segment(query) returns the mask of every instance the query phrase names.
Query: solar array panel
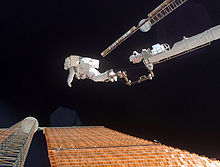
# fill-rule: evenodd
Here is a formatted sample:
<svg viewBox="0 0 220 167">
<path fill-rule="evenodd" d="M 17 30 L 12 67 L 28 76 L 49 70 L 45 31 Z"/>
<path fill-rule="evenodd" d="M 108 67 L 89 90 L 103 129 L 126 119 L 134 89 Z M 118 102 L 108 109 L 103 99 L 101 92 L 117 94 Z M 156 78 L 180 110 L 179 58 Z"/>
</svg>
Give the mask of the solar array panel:
<svg viewBox="0 0 220 167">
<path fill-rule="evenodd" d="M 71 166 L 124 166 L 128 167 L 133 166 L 159 166 L 163 167 L 168 166 L 201 167 L 216 166 L 220 166 L 220 162 L 216 160 L 212 160 L 206 157 L 197 155 L 198 154 L 192 154 L 187 151 L 182 150 L 170 147 L 157 143 L 146 140 L 121 133 L 101 126 L 95 127 L 80 127 L 58 128 L 46 128 L 45 132 L 50 162 L 52 167 Z"/>
</svg>

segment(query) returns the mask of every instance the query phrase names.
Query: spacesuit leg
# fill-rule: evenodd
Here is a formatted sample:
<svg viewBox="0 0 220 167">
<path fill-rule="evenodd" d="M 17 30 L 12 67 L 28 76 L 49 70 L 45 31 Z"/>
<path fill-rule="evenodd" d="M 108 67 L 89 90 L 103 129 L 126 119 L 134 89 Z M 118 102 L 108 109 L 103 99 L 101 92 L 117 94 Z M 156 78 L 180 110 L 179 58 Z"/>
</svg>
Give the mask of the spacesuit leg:
<svg viewBox="0 0 220 167">
<path fill-rule="evenodd" d="M 91 79 L 96 82 L 104 82 L 109 80 L 109 76 L 107 72 L 101 73 L 96 69 L 94 68 L 90 68 L 88 76 L 89 79 Z"/>
<path fill-rule="evenodd" d="M 73 80 L 75 73 L 74 67 L 70 67 L 69 70 L 69 74 L 67 80 L 67 84 L 68 82 L 69 87 L 71 87 L 71 84 Z"/>
</svg>

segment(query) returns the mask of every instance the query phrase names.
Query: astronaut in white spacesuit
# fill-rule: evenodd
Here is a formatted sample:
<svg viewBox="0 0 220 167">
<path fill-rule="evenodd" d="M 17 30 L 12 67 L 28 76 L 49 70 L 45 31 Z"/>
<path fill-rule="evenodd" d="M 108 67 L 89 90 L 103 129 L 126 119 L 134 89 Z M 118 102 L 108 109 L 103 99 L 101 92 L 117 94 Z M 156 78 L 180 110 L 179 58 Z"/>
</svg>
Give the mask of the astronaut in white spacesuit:
<svg viewBox="0 0 220 167">
<path fill-rule="evenodd" d="M 73 80 L 73 79 L 75 75 L 77 79 L 83 79 L 87 78 L 92 80 L 96 82 L 107 82 L 111 81 L 112 82 L 117 81 L 117 77 L 122 77 L 122 72 L 120 71 L 116 73 L 114 73 L 112 69 L 107 71 L 103 73 L 101 73 L 97 70 L 99 67 L 99 60 L 86 57 L 82 57 L 77 55 L 71 55 L 65 59 L 64 68 L 65 70 L 69 70 L 69 74 L 68 76 L 67 83 L 71 88 L 71 84 Z"/>
</svg>

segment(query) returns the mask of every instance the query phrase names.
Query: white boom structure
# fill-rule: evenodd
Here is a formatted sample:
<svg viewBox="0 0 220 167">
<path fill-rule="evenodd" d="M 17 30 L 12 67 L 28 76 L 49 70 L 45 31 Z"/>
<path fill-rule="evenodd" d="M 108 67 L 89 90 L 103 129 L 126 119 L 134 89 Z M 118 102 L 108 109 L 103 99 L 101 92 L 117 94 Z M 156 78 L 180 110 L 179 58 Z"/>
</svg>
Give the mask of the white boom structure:
<svg viewBox="0 0 220 167">
<path fill-rule="evenodd" d="M 152 52 L 149 54 L 143 54 L 144 62 L 146 64 L 150 64 L 148 63 L 155 64 L 171 59 L 171 58 L 179 56 L 197 49 L 208 45 L 213 41 L 219 39 L 220 39 L 220 25 L 218 25 L 205 31 L 189 38 L 184 37 L 183 40 L 180 41 L 175 43 L 171 49 L 165 50 L 162 52 L 154 55 Z"/>
<path fill-rule="evenodd" d="M 169 14 L 177 8 L 187 1 L 188 0 L 165 0 L 165 1 L 150 13 L 149 13 L 147 18 L 140 21 L 138 27 L 134 26 L 128 31 L 118 39 L 100 54 L 104 57 L 108 54 L 114 49 L 118 46 L 129 37 L 133 34 L 140 29 L 141 31 L 146 32 L 150 30 L 151 26 L 152 26 Z"/>
<path fill-rule="evenodd" d="M 216 26 L 211 28 L 203 32 L 189 38 L 184 37 L 181 41 L 175 43 L 171 49 L 168 44 L 161 44 L 163 45 L 157 44 L 152 46 L 153 49 L 147 48 L 149 49 L 142 49 L 142 50 L 141 54 L 136 51 L 132 52 L 134 53 L 129 57 L 130 62 L 137 63 L 141 62 L 143 59 L 143 62 L 150 73 L 147 77 L 145 75 L 140 77 L 138 81 L 132 82 L 127 82 L 128 86 L 134 83 L 139 83 L 145 80 L 149 80 L 153 78 L 154 75 L 152 71 L 153 69 L 153 65 L 156 64 L 160 63 L 167 60 L 177 57 L 190 52 L 197 49 L 204 47 L 210 44 L 212 41 L 220 39 L 220 25 Z"/>
</svg>

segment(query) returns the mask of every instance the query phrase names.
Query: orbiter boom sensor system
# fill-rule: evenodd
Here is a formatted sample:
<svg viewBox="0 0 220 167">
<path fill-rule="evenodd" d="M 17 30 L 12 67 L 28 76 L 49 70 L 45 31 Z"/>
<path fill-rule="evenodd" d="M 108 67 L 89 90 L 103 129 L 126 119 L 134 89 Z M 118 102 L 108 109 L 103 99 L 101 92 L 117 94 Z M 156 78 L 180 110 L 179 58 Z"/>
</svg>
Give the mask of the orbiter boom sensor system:
<svg viewBox="0 0 220 167">
<path fill-rule="evenodd" d="M 220 39 L 220 25 L 211 28 L 203 32 L 193 36 L 189 38 L 183 37 L 183 40 L 180 41 L 175 43 L 171 49 L 168 44 L 161 44 L 163 45 L 157 44 L 152 46 L 153 49 L 142 49 L 142 50 L 141 54 L 136 51 L 132 52 L 134 53 L 129 57 L 129 60 L 135 64 L 141 62 L 143 59 L 143 62 L 150 73 L 148 76 L 141 76 L 138 81 L 128 83 L 126 84 L 130 85 L 133 83 L 139 83 L 145 80 L 147 80 L 152 79 L 154 75 L 152 71 L 153 69 L 153 65 L 156 64 L 160 63 L 165 61 L 185 54 L 195 50 L 206 46 L 210 44 L 212 41 Z"/>
<path fill-rule="evenodd" d="M 146 32 L 150 30 L 152 26 L 169 14 L 177 8 L 187 1 L 188 0 L 165 0 L 165 1 L 150 13 L 149 13 L 147 18 L 140 21 L 138 27 L 134 26 L 128 31 L 118 39 L 100 54 L 104 57 L 108 54 L 119 45 L 133 34 L 140 29 L 142 32 Z"/>
</svg>

